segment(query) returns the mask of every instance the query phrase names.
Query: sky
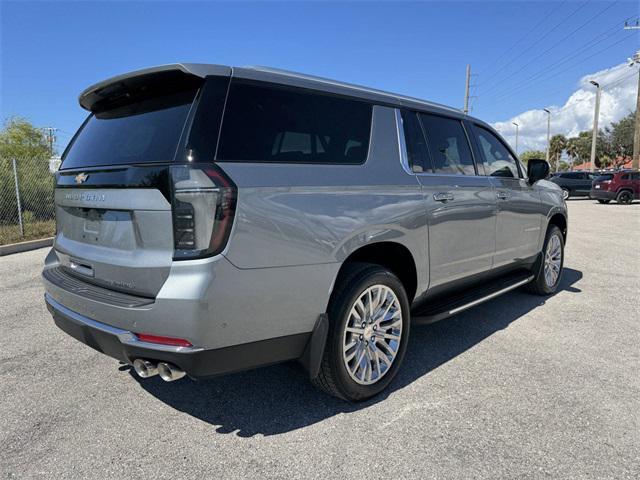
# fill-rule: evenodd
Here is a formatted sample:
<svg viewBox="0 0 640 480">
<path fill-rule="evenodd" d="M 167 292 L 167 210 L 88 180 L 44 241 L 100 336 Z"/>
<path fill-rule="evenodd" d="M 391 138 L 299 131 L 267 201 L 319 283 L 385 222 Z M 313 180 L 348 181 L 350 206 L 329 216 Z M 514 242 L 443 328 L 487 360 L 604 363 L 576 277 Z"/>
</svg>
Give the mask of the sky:
<svg viewBox="0 0 640 480">
<path fill-rule="evenodd" d="M 114 75 L 153 65 L 181 62 L 197 62 L 233 65 L 267 65 L 387 90 L 462 108 L 467 63 L 472 69 L 471 114 L 491 123 L 513 144 L 515 139 L 514 121 L 520 124 L 519 151 L 544 148 L 546 136 L 546 106 L 552 110 L 552 133 L 573 134 L 592 127 L 594 91 L 588 80 L 598 78 L 603 86 L 600 126 L 616 121 L 634 109 L 638 77 L 625 61 L 640 47 L 640 30 L 622 30 L 625 19 L 634 24 L 640 15 L 639 1 L 470 1 L 373 2 L 361 1 L 339 2 L 272 2 L 80 1 L 74 2 L 0 1 L 0 117 L 22 116 L 40 127 L 57 127 L 57 149 L 61 152 L 87 114 L 78 106 L 77 95 L 87 86 Z"/>
</svg>

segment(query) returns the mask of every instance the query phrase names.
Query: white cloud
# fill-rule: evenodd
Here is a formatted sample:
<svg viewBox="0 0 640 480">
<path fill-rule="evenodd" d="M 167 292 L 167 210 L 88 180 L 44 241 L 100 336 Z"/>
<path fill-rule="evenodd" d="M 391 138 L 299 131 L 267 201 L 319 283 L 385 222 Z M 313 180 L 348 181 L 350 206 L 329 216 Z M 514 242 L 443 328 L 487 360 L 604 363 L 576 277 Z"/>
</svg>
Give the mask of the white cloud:
<svg viewBox="0 0 640 480">
<path fill-rule="evenodd" d="M 581 131 L 592 129 L 595 103 L 596 88 L 588 82 L 592 80 L 599 82 L 602 87 L 599 122 L 599 130 L 619 120 L 635 109 L 638 80 L 637 67 L 629 68 L 628 63 L 624 63 L 583 77 L 578 82 L 579 87 L 568 99 L 564 105 L 547 107 L 551 112 L 551 135 L 560 134 L 567 136 L 575 136 Z M 500 132 L 511 145 L 515 145 L 515 128 L 512 123 L 519 123 L 519 151 L 532 150 L 546 150 L 547 115 L 543 109 L 526 111 L 508 120 L 494 123 L 493 127 Z"/>
</svg>

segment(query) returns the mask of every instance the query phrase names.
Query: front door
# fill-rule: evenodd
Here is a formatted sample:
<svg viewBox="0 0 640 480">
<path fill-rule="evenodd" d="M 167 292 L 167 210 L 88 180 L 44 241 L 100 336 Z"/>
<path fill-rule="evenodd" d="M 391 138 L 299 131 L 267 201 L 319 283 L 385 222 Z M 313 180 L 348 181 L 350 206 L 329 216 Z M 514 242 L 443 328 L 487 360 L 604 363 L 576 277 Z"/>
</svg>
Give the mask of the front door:
<svg viewBox="0 0 640 480">
<path fill-rule="evenodd" d="M 494 187 L 497 201 L 496 245 L 494 259 L 494 268 L 506 265 L 522 260 L 529 259 L 538 253 L 541 234 L 542 218 L 541 204 L 539 192 L 533 186 L 529 185 L 519 164 L 514 155 L 502 140 L 489 130 L 481 126 L 474 125 L 475 138 L 483 163 L 484 169 Z"/>
</svg>

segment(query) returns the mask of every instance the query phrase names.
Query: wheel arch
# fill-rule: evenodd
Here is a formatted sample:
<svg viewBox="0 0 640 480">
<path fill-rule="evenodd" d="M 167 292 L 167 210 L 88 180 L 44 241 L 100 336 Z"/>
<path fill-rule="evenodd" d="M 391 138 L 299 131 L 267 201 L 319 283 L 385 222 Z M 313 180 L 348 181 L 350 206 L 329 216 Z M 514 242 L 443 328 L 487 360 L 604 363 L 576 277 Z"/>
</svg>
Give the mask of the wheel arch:
<svg viewBox="0 0 640 480">
<path fill-rule="evenodd" d="M 564 242 L 566 243 L 568 231 L 567 217 L 563 213 L 557 212 L 553 214 L 549 217 L 547 229 L 552 225 L 556 226 L 561 230 L 563 237 Z"/>
<path fill-rule="evenodd" d="M 404 245 L 400 243 L 391 241 L 384 241 L 364 245 L 356 249 L 345 258 L 335 278 L 331 289 L 332 293 L 345 271 L 347 265 L 356 262 L 377 264 L 386 268 L 396 275 L 403 285 L 407 294 L 410 305 L 416 294 L 418 279 L 417 266 L 413 255 L 409 249 Z"/>
</svg>

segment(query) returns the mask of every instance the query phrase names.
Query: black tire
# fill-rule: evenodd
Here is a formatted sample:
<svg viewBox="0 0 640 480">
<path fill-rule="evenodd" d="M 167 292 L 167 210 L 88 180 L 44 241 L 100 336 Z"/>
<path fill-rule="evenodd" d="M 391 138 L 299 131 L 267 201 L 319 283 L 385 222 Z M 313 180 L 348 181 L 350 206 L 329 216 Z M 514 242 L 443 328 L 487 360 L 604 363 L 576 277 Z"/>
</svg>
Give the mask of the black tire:
<svg viewBox="0 0 640 480">
<path fill-rule="evenodd" d="M 331 395 L 352 402 L 362 401 L 372 397 L 384 390 L 394 378 L 402 363 L 409 337 L 410 319 L 410 305 L 403 285 L 395 275 L 382 266 L 366 263 L 353 263 L 346 265 L 335 286 L 328 308 L 329 330 L 319 374 L 311 382 L 317 387 Z M 377 382 L 367 385 L 358 384 L 349 374 L 343 359 L 343 335 L 349 319 L 349 314 L 353 305 L 366 289 L 379 283 L 391 289 L 396 296 L 400 304 L 402 320 L 402 332 L 397 353 L 390 366 Z"/>
<path fill-rule="evenodd" d="M 600 199 L 596 200 L 601 204 L 606 204 L 610 203 L 610 200 Z"/>
<path fill-rule="evenodd" d="M 628 190 L 623 190 L 618 193 L 618 194 L 616 198 L 616 202 L 620 204 L 631 204 L 633 201 L 633 192 L 632 192 Z"/>
<path fill-rule="evenodd" d="M 532 271 L 535 275 L 534 279 L 526 286 L 527 290 L 531 293 L 544 296 L 555 293 L 561 281 L 564 262 L 564 239 L 561 231 L 556 225 L 550 225 L 547 231 L 542 251 L 539 258 L 536 262 Z M 553 285 L 548 285 L 545 279 L 545 257 L 548 245 L 553 236 L 557 236 L 560 243 L 561 258 L 560 269 L 557 279 Z"/>
<path fill-rule="evenodd" d="M 570 190 L 566 188 L 562 188 L 563 192 L 563 199 L 566 200 L 570 198 L 571 196 L 571 192 Z"/>
</svg>

